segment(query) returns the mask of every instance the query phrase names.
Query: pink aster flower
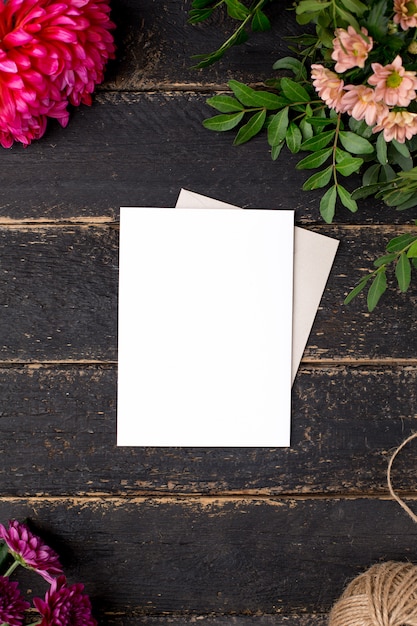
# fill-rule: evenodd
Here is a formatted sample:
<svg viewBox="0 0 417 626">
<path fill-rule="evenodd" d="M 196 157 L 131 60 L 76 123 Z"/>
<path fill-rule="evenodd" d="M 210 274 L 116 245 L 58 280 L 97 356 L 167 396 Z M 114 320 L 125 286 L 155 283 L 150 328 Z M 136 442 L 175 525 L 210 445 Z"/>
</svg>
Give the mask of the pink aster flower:
<svg viewBox="0 0 417 626">
<path fill-rule="evenodd" d="M 417 0 L 394 0 L 394 8 L 395 14 L 393 19 L 395 24 L 400 24 L 402 29 L 405 30 L 416 27 L 417 25 Z"/>
<path fill-rule="evenodd" d="M 0 3 L 0 140 L 2 147 L 10 147 L 15 140 L 25 145 L 42 136 L 45 131 L 48 118 L 55 118 L 62 126 L 66 126 L 69 116 L 67 104 L 91 103 L 91 95 L 96 84 L 102 82 L 106 61 L 114 56 L 114 43 L 110 31 L 114 26 L 109 18 L 109 0 L 8 0 Z"/>
<path fill-rule="evenodd" d="M 66 580 L 64 576 L 60 576 L 52 582 L 50 589 L 46 592 L 45 599 L 37 598 L 33 600 L 35 606 L 42 618 L 41 622 L 38 622 L 39 626 L 96 626 L 97 624 L 91 613 L 91 603 L 88 596 L 82 593 L 85 586 L 80 583 L 71 585 L 67 585 Z"/>
<path fill-rule="evenodd" d="M 21 626 L 24 618 L 25 611 L 30 607 L 30 603 L 24 600 L 23 596 L 20 593 L 17 582 L 12 582 L 6 577 L 0 576 L 0 624 L 7 624 L 10 626 Z"/>
<path fill-rule="evenodd" d="M 369 126 L 373 126 L 384 114 L 388 113 L 388 107 L 381 102 L 376 102 L 374 89 L 365 85 L 345 85 L 346 92 L 342 98 L 342 104 L 345 111 L 355 119 L 359 121 L 364 119 Z"/>
<path fill-rule="evenodd" d="M 326 103 L 328 107 L 335 109 L 337 112 L 342 111 L 342 103 L 341 101 L 344 94 L 344 82 L 333 72 L 321 65 L 313 63 L 311 75 L 313 80 L 313 85 L 322 100 Z"/>
<path fill-rule="evenodd" d="M 378 63 L 373 63 L 372 68 L 374 73 L 369 77 L 368 82 L 375 87 L 375 100 L 380 100 L 389 106 L 397 106 L 406 107 L 410 102 L 416 98 L 417 80 L 415 71 L 406 71 L 402 65 L 402 58 L 398 55 L 391 64 L 384 66 Z"/>
<path fill-rule="evenodd" d="M 372 38 L 368 36 L 368 32 L 366 28 L 361 28 L 361 34 L 357 33 L 353 26 L 348 26 L 347 30 L 338 27 L 335 32 L 336 37 L 333 41 L 333 46 L 332 59 L 336 61 L 335 70 L 338 73 L 342 73 L 349 69 L 356 67 L 363 68 L 369 53 L 373 46 L 373 42 Z"/>
<path fill-rule="evenodd" d="M 384 139 L 388 142 L 394 139 L 400 143 L 404 143 L 406 139 L 409 139 L 417 133 L 417 114 L 404 110 L 402 111 L 390 111 L 379 120 L 377 125 L 374 127 L 373 132 L 383 131 Z"/>
<path fill-rule="evenodd" d="M 15 520 L 9 522 L 8 530 L 0 523 L 0 538 L 4 540 L 13 556 L 18 563 L 27 568 L 35 571 L 50 583 L 54 580 L 54 576 L 62 573 L 62 568 L 59 561 L 58 555 L 38 537 L 32 534 L 26 525 Z"/>
</svg>

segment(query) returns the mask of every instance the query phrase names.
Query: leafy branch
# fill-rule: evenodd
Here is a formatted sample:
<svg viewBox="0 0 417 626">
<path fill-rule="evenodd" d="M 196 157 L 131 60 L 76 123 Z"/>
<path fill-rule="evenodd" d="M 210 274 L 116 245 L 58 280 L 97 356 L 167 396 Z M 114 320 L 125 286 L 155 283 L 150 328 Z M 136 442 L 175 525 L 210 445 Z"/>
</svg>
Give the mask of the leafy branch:
<svg viewBox="0 0 417 626">
<path fill-rule="evenodd" d="M 364 290 L 366 286 L 370 283 L 367 295 L 367 305 L 369 312 L 372 312 L 387 289 L 387 272 L 389 266 L 394 267 L 395 277 L 399 288 L 401 292 L 406 292 L 410 286 L 412 270 L 413 268 L 417 270 L 417 236 L 407 233 L 390 240 L 386 248 L 386 254 L 376 259 L 374 262 L 375 269 L 361 279 L 348 295 L 344 301 L 346 305 Z"/>
<path fill-rule="evenodd" d="M 256 89 L 234 80 L 228 83 L 231 92 L 209 98 L 206 102 L 220 113 L 203 121 L 205 128 L 217 131 L 235 131 L 234 145 L 244 144 L 263 132 L 266 136 L 272 159 L 276 160 L 284 147 L 294 154 L 301 154 L 296 169 L 310 171 L 303 185 L 303 190 L 322 190 L 320 213 L 325 222 L 332 223 L 338 203 L 352 212 L 358 211 L 358 200 L 371 196 L 400 211 L 417 206 L 417 168 L 413 165 L 417 152 L 417 96 L 403 107 L 386 101 L 370 87 L 376 84 L 369 80 L 378 65 L 390 65 L 398 55 L 406 72 L 416 74 L 417 28 L 400 29 L 394 21 L 392 3 L 384 0 L 298 0 L 294 4 L 295 17 L 299 25 L 312 24 L 309 33 L 290 38 L 290 48 L 295 55 L 278 60 L 272 69 L 291 74 L 277 76 L 265 82 L 265 88 Z M 417 236 L 409 234 L 393 238 L 387 245 L 385 254 L 375 261 L 373 270 L 363 277 L 345 299 L 346 304 L 368 287 L 367 308 L 372 312 L 387 288 L 389 273 L 393 269 L 399 289 L 403 292 L 408 290 L 413 269 L 417 269 Z M 200 56 L 199 68 L 218 60 L 230 46 L 247 36 L 248 25 L 254 26 L 253 16 L 258 12 L 262 14 L 266 1 L 252 2 L 250 9 L 238 0 L 194 0 L 191 18 L 196 22 L 207 18 L 216 9 L 225 4 L 230 16 L 241 21 L 235 32 L 215 53 Z M 349 61 L 344 70 L 340 61 L 340 45 L 347 57 L 349 52 L 335 36 L 336 29 L 345 30 L 349 27 L 368 45 L 363 63 Z M 361 185 L 351 193 L 345 186 L 342 179 L 361 174 Z M 306 69 L 316 62 L 312 78 Z M 349 90 L 355 90 L 354 95 L 353 101 L 348 98 Z M 341 69 L 336 70 L 335 53 Z M 268 23 L 261 19 L 262 30 Z"/>
<path fill-rule="evenodd" d="M 241 22 L 230 37 L 217 49 L 210 53 L 194 55 L 192 58 L 199 62 L 192 69 L 198 69 L 206 67 L 216 62 L 221 59 L 227 50 L 234 46 L 245 42 L 248 38 L 247 29 L 249 28 L 254 32 L 266 31 L 270 29 L 271 25 L 269 19 L 263 11 L 264 6 L 269 2 L 274 0 L 258 0 L 254 2 L 248 7 L 239 0 L 193 0 L 191 9 L 189 13 L 189 23 L 194 24 L 207 20 L 213 13 L 217 9 L 225 5 L 229 17 Z"/>
</svg>

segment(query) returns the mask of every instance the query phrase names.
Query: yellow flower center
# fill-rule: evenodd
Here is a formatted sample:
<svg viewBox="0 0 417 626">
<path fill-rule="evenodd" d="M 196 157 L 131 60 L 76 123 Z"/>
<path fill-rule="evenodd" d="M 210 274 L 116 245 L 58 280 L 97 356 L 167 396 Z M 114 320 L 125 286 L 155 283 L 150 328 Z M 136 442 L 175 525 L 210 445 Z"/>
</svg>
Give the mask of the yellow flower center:
<svg viewBox="0 0 417 626">
<path fill-rule="evenodd" d="M 412 16 L 417 13 L 417 7 L 415 3 L 411 1 L 405 4 L 405 6 L 407 10 L 407 14 L 408 16 Z"/>
<path fill-rule="evenodd" d="M 394 70 L 387 78 L 386 80 L 386 84 L 388 88 L 398 88 L 401 84 L 403 79 L 402 78 L 398 72 Z"/>
</svg>

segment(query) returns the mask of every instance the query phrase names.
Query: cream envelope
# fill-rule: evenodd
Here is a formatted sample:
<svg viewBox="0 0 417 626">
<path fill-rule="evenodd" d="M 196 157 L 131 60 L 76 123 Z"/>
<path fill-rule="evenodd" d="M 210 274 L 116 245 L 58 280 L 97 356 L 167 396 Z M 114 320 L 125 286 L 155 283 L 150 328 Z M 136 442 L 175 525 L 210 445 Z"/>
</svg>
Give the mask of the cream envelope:
<svg viewBox="0 0 417 626">
<path fill-rule="evenodd" d="M 320 302 L 334 259 L 339 242 L 334 239 L 295 226 L 294 235 L 294 277 L 293 310 L 292 368 L 292 380 L 294 381 Z M 180 208 L 240 208 L 187 190 L 181 189 L 176 206 Z M 279 285 L 281 273 L 277 271 L 277 281 Z"/>
<path fill-rule="evenodd" d="M 201 209 L 121 207 L 120 215 L 119 336 L 117 443 L 122 446 L 276 447 L 290 445 L 292 317 L 294 211 Z"/>
</svg>

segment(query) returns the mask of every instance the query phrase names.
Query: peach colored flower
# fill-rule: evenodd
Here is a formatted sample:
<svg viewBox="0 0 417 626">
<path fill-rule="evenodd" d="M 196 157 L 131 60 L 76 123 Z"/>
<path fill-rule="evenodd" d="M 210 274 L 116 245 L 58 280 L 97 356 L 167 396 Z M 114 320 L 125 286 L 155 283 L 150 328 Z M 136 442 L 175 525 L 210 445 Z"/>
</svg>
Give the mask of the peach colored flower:
<svg viewBox="0 0 417 626">
<path fill-rule="evenodd" d="M 321 65 L 313 63 L 311 75 L 313 80 L 313 85 L 320 97 L 330 108 L 334 109 L 338 112 L 343 111 L 341 103 L 341 100 L 344 93 L 344 82 L 333 72 Z"/>
<path fill-rule="evenodd" d="M 377 124 L 373 129 L 374 133 L 382 131 L 386 142 L 396 139 L 399 143 L 404 143 L 406 139 L 409 139 L 417 133 L 417 114 L 402 110 L 404 111 L 390 111 L 379 119 Z"/>
<path fill-rule="evenodd" d="M 377 101 L 381 100 L 389 106 L 399 106 L 406 107 L 410 102 L 416 98 L 417 80 L 415 71 L 406 71 L 402 65 L 402 58 L 398 55 L 391 64 L 384 66 L 378 63 L 372 63 L 373 73 L 368 80 L 369 84 L 375 86 L 375 98 Z"/>
<path fill-rule="evenodd" d="M 342 73 L 349 69 L 356 67 L 363 68 L 369 53 L 373 46 L 373 42 L 372 38 L 368 36 L 368 31 L 362 27 L 361 30 L 362 34 L 358 33 L 352 26 L 348 26 L 347 30 L 338 27 L 335 32 L 336 37 L 333 41 L 333 46 L 332 59 L 336 61 L 335 70 L 338 73 Z"/>
<path fill-rule="evenodd" d="M 400 24 L 402 29 L 406 30 L 409 28 L 413 28 L 417 26 L 417 0 L 394 0 L 394 9 L 395 13 L 394 18 L 394 23 Z"/>
<path fill-rule="evenodd" d="M 373 126 L 384 114 L 388 113 L 388 107 L 381 102 L 376 102 L 374 89 L 365 85 L 345 85 L 346 92 L 342 98 L 343 109 L 355 119 L 359 121 L 364 119 L 369 126 Z"/>
</svg>

